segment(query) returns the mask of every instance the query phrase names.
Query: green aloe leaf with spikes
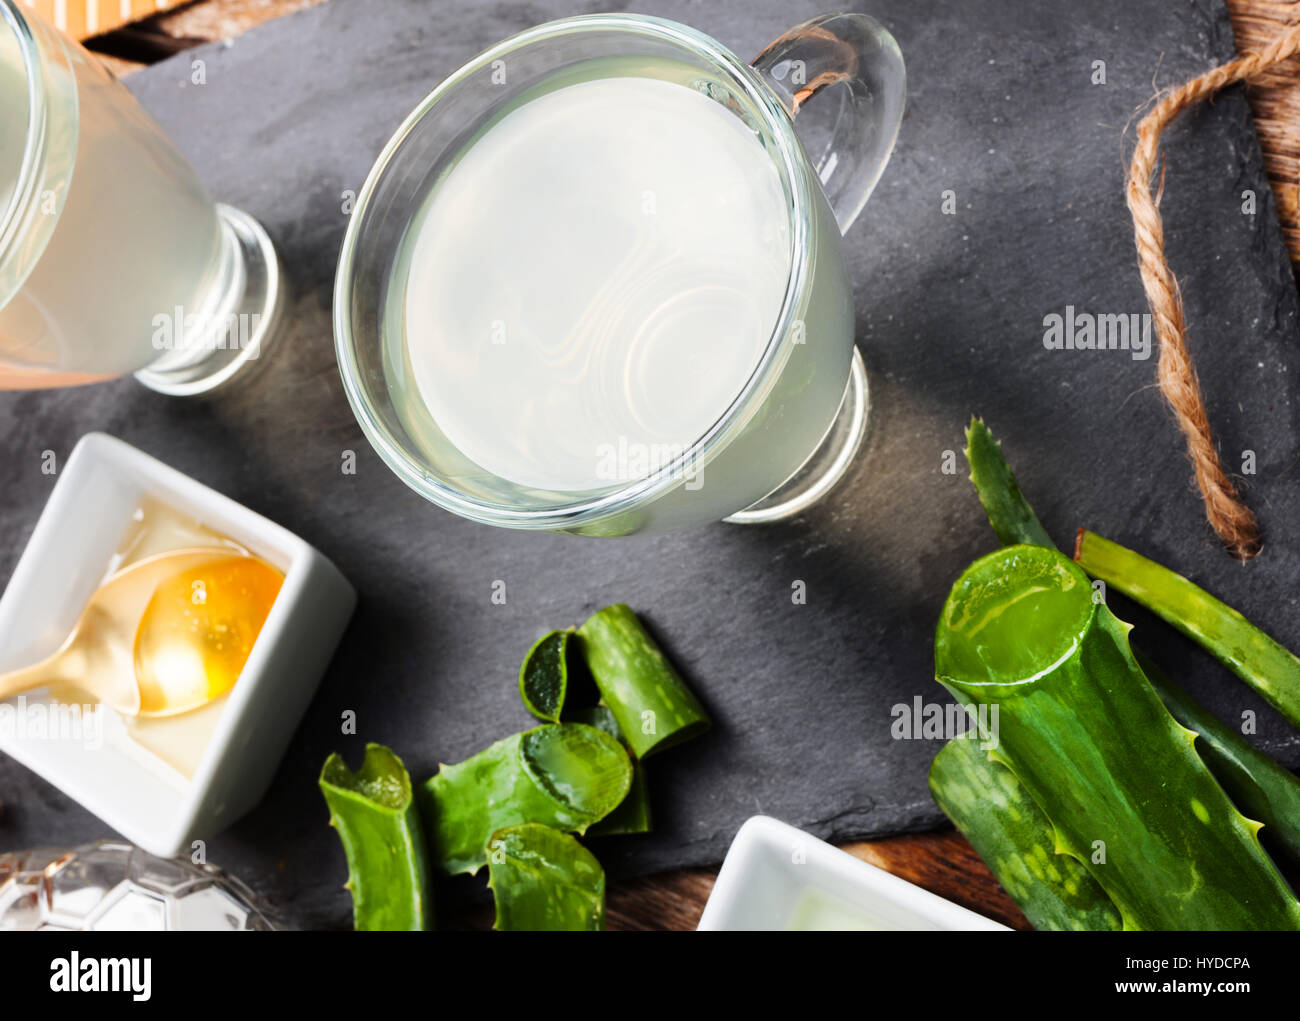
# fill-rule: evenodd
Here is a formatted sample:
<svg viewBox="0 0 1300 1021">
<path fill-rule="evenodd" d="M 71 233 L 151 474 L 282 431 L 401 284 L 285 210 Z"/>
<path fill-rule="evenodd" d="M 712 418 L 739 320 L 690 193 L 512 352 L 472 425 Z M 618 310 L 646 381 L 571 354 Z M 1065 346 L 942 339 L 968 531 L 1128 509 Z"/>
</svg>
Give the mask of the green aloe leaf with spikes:
<svg viewBox="0 0 1300 1021">
<path fill-rule="evenodd" d="M 1094 597 L 1089 578 L 1071 559 L 1043 546 L 1013 545 L 976 560 L 955 583 L 944 605 L 935 639 L 936 678 L 963 704 L 999 706 L 1000 727 L 993 759 L 1010 770 L 1050 824 L 1056 850 L 1075 859 L 1110 898 L 1126 929 L 1300 929 L 1300 905 L 1257 839 L 1259 825 L 1239 813 L 1194 750 L 1195 734 L 1172 719 L 1135 660 L 1127 639 L 1130 628 Z"/>
</svg>

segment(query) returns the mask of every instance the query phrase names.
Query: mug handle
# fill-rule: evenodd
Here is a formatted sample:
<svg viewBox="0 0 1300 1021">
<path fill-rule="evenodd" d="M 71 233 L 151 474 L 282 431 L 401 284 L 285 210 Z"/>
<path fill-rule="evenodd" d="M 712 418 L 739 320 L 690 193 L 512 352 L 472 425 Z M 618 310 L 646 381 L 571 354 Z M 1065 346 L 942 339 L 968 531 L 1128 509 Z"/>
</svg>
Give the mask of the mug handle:
<svg viewBox="0 0 1300 1021">
<path fill-rule="evenodd" d="M 830 139 L 813 164 L 842 233 L 847 231 L 862 209 L 886 165 L 898 132 L 905 103 L 906 75 L 902 55 L 891 33 L 871 17 L 854 13 L 822 15 L 789 30 L 760 53 L 751 64 L 794 118 L 808 99 L 826 90 L 840 95 L 840 109 Z"/>
</svg>

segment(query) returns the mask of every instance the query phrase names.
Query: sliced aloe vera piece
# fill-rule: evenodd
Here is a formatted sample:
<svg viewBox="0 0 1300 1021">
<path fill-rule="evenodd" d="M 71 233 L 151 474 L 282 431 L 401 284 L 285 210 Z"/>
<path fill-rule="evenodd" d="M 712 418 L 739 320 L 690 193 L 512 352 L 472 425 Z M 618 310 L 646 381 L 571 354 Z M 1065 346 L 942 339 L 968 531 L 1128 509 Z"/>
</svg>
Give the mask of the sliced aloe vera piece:
<svg viewBox="0 0 1300 1021">
<path fill-rule="evenodd" d="M 1138 649 L 1133 649 L 1139 664 L 1168 710 L 1180 724 L 1198 733 L 1197 751 L 1241 812 L 1264 823 L 1266 835 L 1276 842 L 1272 846 L 1300 864 L 1300 779 L 1251 745 L 1237 730 L 1221 722 L 1196 702 Z M 1021 542 L 1052 547 L 1053 543 L 1021 491 L 1000 447 L 982 421 L 974 418 L 967 430 L 966 456 L 971 467 L 971 478 L 996 534 L 1006 545 Z"/>
<path fill-rule="evenodd" d="M 941 749 L 930 767 L 929 786 L 936 803 L 967 839 L 1037 930 L 1115 930 L 1121 928 L 1121 916 L 1100 886 L 1074 858 L 1057 853 L 1049 821 L 1010 771 L 992 760 L 975 739 L 953 738 Z"/>
<path fill-rule="evenodd" d="M 572 836 L 545 825 L 530 823 L 500 829 L 492 835 L 487 849 L 490 883 L 496 908 L 494 928 L 500 931 L 599 931 L 605 929 L 605 877 L 598 860 Z"/>
<path fill-rule="evenodd" d="M 1053 826 L 1056 847 L 1079 861 L 1115 904 L 1127 929 L 1300 929 L 1300 905 L 1257 840 L 1258 824 L 1240 815 L 1193 749 L 1195 735 L 1173 721 L 1138 666 L 1128 645 L 1128 627 L 1092 597 L 1089 579 L 1077 565 L 1057 552 L 1039 546 L 1014 545 L 977 560 L 956 582 L 943 608 L 935 643 L 937 677 L 962 704 L 999 705 L 999 743 L 994 757 L 1011 771 Z"/>
<path fill-rule="evenodd" d="M 588 829 L 587 836 L 621 835 L 651 832 L 652 820 L 646 776 L 645 764 L 633 758 L 633 775 L 630 790 L 622 803 L 608 815 Z M 604 705 L 570 710 L 569 719 L 594 726 L 626 744 L 612 712 Z"/>
<path fill-rule="evenodd" d="M 624 604 L 615 604 L 596 613 L 578 629 L 583 655 L 603 701 L 615 717 L 624 739 L 640 760 L 704 732 L 711 725 L 705 711 L 630 608 Z"/>
<path fill-rule="evenodd" d="M 1150 610 L 1200 644 L 1283 714 L 1295 726 L 1300 727 L 1300 659 L 1237 612 L 1177 573 L 1133 551 L 1081 528 L 1076 540 L 1075 559 L 1083 569 Z"/>
<path fill-rule="evenodd" d="M 556 630 L 545 635 L 534 644 L 526 655 L 520 670 L 519 685 L 521 697 L 527 709 L 537 718 L 558 724 L 565 704 L 568 684 L 568 647 L 571 630 Z"/>
<path fill-rule="evenodd" d="M 338 753 L 328 756 L 318 782 L 330 810 L 330 823 L 339 834 L 348 863 L 349 877 L 346 885 L 353 897 L 355 930 L 421 930 L 433 927 L 433 911 L 424 835 L 412 795 L 411 781 L 400 759 L 390 750 L 378 744 L 367 744 L 361 769 L 353 773 Z"/>
<path fill-rule="evenodd" d="M 484 850 L 491 835 L 500 828 L 532 821 L 567 831 L 582 832 L 616 808 L 628 794 L 633 767 L 622 745 L 607 733 L 581 723 L 547 724 L 503 739 L 459 764 L 445 765 L 419 788 L 422 812 L 425 821 L 431 858 L 437 867 L 449 874 L 476 872 L 486 861 Z"/>
</svg>

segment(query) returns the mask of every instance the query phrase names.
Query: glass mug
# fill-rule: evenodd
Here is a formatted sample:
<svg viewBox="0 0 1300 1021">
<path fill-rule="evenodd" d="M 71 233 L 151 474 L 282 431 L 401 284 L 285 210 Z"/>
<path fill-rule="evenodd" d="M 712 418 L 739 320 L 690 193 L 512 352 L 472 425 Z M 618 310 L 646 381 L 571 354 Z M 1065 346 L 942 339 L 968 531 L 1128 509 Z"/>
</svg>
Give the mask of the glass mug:
<svg viewBox="0 0 1300 1021">
<path fill-rule="evenodd" d="M 828 14 L 791 29 L 748 66 L 709 37 L 680 24 L 644 15 L 585 15 L 541 25 L 491 47 L 445 80 L 407 118 L 380 154 L 358 197 L 342 248 L 333 297 L 335 342 L 345 392 L 368 441 L 402 480 L 433 503 L 477 522 L 515 528 L 609 536 L 674 529 L 722 519 L 745 523 L 777 520 L 799 513 L 826 493 L 843 474 L 861 443 L 867 416 L 866 376 L 854 342 L 854 311 L 840 238 L 863 208 L 891 153 L 905 102 L 905 70 L 897 44 L 877 21 L 860 14 Z M 505 479 L 476 462 L 450 438 L 417 396 L 404 336 L 402 253 L 417 211 L 434 186 L 506 112 L 575 81 L 592 81 L 631 58 L 640 76 L 661 77 L 701 92 L 743 122 L 761 144 L 778 175 L 792 254 L 779 315 L 747 382 L 696 441 L 640 474 L 591 491 L 547 491 Z M 464 215 L 483 215 L 476 203 Z M 794 133 L 797 112 L 803 141 Z"/>
<path fill-rule="evenodd" d="M 179 396 L 207 391 L 229 378 L 263 351 L 282 314 L 283 290 L 275 249 L 261 226 L 248 214 L 213 202 L 186 161 L 156 123 L 91 54 L 13 0 L 0 0 L 0 389 L 28 389 L 89 383 L 130 373 L 155 390 Z"/>
</svg>

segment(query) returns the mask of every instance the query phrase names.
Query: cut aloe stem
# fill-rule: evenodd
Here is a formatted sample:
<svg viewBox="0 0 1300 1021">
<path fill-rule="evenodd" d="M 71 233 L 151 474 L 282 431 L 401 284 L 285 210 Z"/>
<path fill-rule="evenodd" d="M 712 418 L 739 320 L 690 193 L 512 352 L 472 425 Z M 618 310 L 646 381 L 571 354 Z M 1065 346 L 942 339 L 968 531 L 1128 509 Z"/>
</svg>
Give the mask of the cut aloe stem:
<svg viewBox="0 0 1300 1021">
<path fill-rule="evenodd" d="M 628 795 L 611 813 L 590 827 L 586 832 L 589 837 L 641 834 L 651 832 L 653 828 L 646 768 L 643 762 L 634 761 L 631 785 Z"/>
<path fill-rule="evenodd" d="M 533 821 L 567 831 L 582 832 L 614 810 L 628 795 L 633 769 L 624 747 L 612 736 L 585 724 L 567 723 L 541 726 L 504 739 L 459 764 L 445 765 L 419 788 L 420 805 L 427 832 L 431 860 L 446 874 L 473 873 L 486 863 L 485 848 L 493 832 L 504 827 Z"/>
<path fill-rule="evenodd" d="M 1120 927 L 1119 914 L 1099 886 L 1073 858 L 1056 853 L 1051 825 L 1010 771 L 989 759 L 976 740 L 952 739 L 938 753 L 930 769 L 930 790 L 937 804 L 968 840 L 1036 929 L 1111 929 Z M 1223 739 L 1234 734 L 1164 677 L 1156 690 L 1179 722 L 1198 731 L 1197 751 L 1240 811 L 1265 823 L 1264 834 L 1272 834 L 1276 848 L 1300 865 L 1300 781 L 1281 766 L 1243 742 Z M 1145 674 L 1152 679 L 1153 664 L 1137 656 Z"/>
<path fill-rule="evenodd" d="M 1053 826 L 1057 848 L 1080 862 L 1117 907 L 1126 929 L 1300 929 L 1300 905 L 1257 840 L 1258 825 L 1238 812 L 1192 747 L 1196 736 L 1173 721 L 1138 666 L 1128 645 L 1129 626 L 1115 618 L 1104 602 L 1093 602 L 1090 580 L 1076 564 L 1059 553 L 1041 546 L 1014 545 L 979 559 L 957 580 L 944 606 L 935 641 L 936 676 L 960 703 L 999 706 L 998 762 L 1010 769 Z"/>
<path fill-rule="evenodd" d="M 621 835 L 651 832 L 652 821 L 645 764 L 633 758 L 633 775 L 630 789 L 624 801 L 607 816 L 587 829 L 587 836 Z M 603 705 L 569 710 L 569 720 L 594 726 L 619 740 L 627 747 L 611 711 Z"/>
<path fill-rule="evenodd" d="M 1263 822 L 1276 847 L 1300 864 L 1300 779 L 1257 749 L 1235 729 L 1222 723 L 1173 682 L 1142 651 L 1134 649 L 1137 660 L 1162 701 L 1180 724 L 1198 733 L 1197 751 L 1241 811 Z M 1053 543 L 1021 491 L 1000 447 L 982 421 L 974 418 L 967 430 L 966 456 L 971 468 L 971 478 L 996 534 L 1006 545 L 1021 542 L 1052 547 Z"/>
<path fill-rule="evenodd" d="M 328 756 L 318 782 L 330 811 L 330 823 L 339 833 L 349 868 L 347 886 L 353 898 L 355 930 L 425 930 L 433 927 L 433 908 L 424 837 L 412 795 L 411 781 L 400 759 L 386 747 L 368 743 L 361 769 L 354 774 L 338 754 Z"/>
<path fill-rule="evenodd" d="M 535 716 L 547 722 L 558 723 L 565 704 L 568 684 L 568 646 L 571 630 L 557 630 L 546 634 L 535 643 L 526 655 L 520 670 L 519 687 L 521 697 L 527 709 Z"/>
<path fill-rule="evenodd" d="M 1051 824 L 1009 770 L 991 760 L 975 739 L 953 738 L 938 752 L 929 771 L 929 786 L 934 800 L 970 843 L 1037 930 L 1119 930 L 1122 925 L 1119 913 L 1100 886 L 1076 859 L 1056 852 Z"/>
<path fill-rule="evenodd" d="M 942 748 L 930 768 L 930 790 L 937 804 L 966 837 L 1036 929 L 1065 930 L 1115 929 L 1121 926 L 1119 914 L 1100 887 L 1075 859 L 1057 853 L 1051 825 L 1010 771 L 992 761 L 976 742 L 955 739 Z M 974 417 L 966 429 L 965 455 L 977 494 L 995 534 L 1004 545 L 1027 544 L 1054 548 L 1054 544 L 1021 490 L 1000 446 L 982 420 Z"/>
<path fill-rule="evenodd" d="M 1182 576 L 1122 546 L 1081 528 L 1076 539 L 1075 559 L 1085 571 L 1136 601 L 1206 648 L 1216 658 L 1241 678 L 1296 726 L 1300 728 L 1300 659 L 1241 615 Z"/>
<path fill-rule="evenodd" d="M 605 877 L 598 860 L 572 836 L 547 826 L 529 823 L 496 830 L 488 844 L 489 883 L 496 907 L 495 929 L 502 931 L 597 931 L 605 929 Z"/>
<path fill-rule="evenodd" d="M 639 760 L 704 732 L 710 726 L 706 712 L 628 606 L 617 603 L 596 613 L 578 629 L 583 655 L 605 705 L 612 711 L 624 738 Z"/>
</svg>

